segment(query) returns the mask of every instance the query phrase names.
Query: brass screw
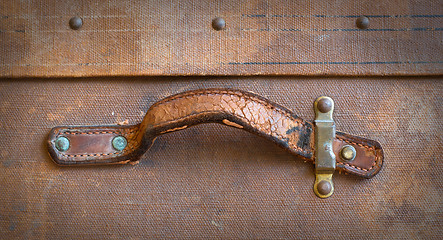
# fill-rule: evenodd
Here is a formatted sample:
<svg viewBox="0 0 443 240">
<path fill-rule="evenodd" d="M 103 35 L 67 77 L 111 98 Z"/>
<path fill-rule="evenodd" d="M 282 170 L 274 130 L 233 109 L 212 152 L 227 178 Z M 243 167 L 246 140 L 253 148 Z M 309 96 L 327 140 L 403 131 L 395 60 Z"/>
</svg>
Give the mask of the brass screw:
<svg viewBox="0 0 443 240">
<path fill-rule="evenodd" d="M 320 181 L 317 185 L 318 194 L 319 193 L 322 195 L 326 195 L 330 193 L 332 189 L 332 187 L 330 183 L 331 182 L 325 181 L 327 180 L 324 180 Z"/>
<path fill-rule="evenodd" d="M 356 155 L 356 151 L 354 147 L 350 145 L 346 145 L 344 146 L 343 146 L 340 152 L 341 158 L 346 161 L 351 161 L 355 159 Z"/>
<path fill-rule="evenodd" d="M 318 110 L 323 113 L 326 113 L 330 111 L 332 107 L 332 103 L 329 98 L 323 98 L 318 101 L 317 106 Z"/>
</svg>

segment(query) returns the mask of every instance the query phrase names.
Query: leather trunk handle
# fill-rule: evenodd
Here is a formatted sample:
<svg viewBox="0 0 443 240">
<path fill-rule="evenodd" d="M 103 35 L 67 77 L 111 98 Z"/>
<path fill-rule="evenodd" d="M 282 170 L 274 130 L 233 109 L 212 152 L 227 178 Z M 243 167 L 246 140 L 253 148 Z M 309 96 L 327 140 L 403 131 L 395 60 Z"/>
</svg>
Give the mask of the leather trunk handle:
<svg viewBox="0 0 443 240">
<path fill-rule="evenodd" d="M 270 101 L 253 93 L 238 90 L 224 89 L 201 89 L 182 93 L 171 96 L 157 102 L 151 106 L 140 124 L 129 126 L 70 126 L 56 127 L 51 130 L 47 142 L 50 155 L 55 162 L 60 165 L 113 164 L 118 163 L 122 164 L 138 160 L 150 147 L 158 136 L 167 133 L 185 129 L 198 124 L 207 123 L 218 123 L 241 129 L 256 134 L 273 142 L 298 157 L 308 161 L 314 162 L 315 129 L 312 122 L 303 120 L 286 108 Z M 336 156 L 336 169 L 366 178 L 372 178 L 381 169 L 383 160 L 383 150 L 378 142 L 355 136 L 337 131 L 333 143 L 333 151 Z M 345 161 L 339 152 L 347 144 L 355 148 L 355 158 L 351 161 Z"/>
</svg>

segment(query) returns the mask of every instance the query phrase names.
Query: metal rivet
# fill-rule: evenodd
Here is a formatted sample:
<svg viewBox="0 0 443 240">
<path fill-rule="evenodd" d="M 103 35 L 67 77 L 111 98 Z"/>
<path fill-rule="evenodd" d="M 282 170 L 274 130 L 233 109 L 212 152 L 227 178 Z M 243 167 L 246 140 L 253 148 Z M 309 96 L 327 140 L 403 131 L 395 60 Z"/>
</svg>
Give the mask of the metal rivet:
<svg viewBox="0 0 443 240">
<path fill-rule="evenodd" d="M 346 146 L 343 146 L 340 152 L 341 158 L 346 161 L 353 161 L 356 156 L 356 151 L 354 147 L 349 145 L 344 145 Z"/>
<path fill-rule="evenodd" d="M 70 29 L 77 30 L 81 28 L 83 23 L 81 18 L 79 17 L 72 17 L 69 22 L 69 26 L 72 28 Z"/>
<path fill-rule="evenodd" d="M 332 187 L 330 183 L 330 182 L 323 180 L 319 182 L 317 186 L 318 193 L 323 194 L 321 195 L 326 195 L 330 193 L 332 189 Z"/>
<path fill-rule="evenodd" d="M 212 19 L 212 26 L 215 30 L 220 31 L 218 30 L 222 30 L 226 27 L 226 23 L 224 19 L 219 17 Z"/>
<path fill-rule="evenodd" d="M 125 138 L 121 136 L 117 136 L 115 137 L 114 137 L 112 141 L 112 145 L 117 151 L 121 151 L 127 146 L 127 142 L 126 138 Z"/>
<path fill-rule="evenodd" d="M 362 16 L 358 18 L 357 18 L 356 22 L 356 26 L 360 29 L 367 29 L 369 25 L 369 19 L 367 17 L 363 16 Z"/>
<path fill-rule="evenodd" d="M 58 137 L 55 141 L 55 146 L 59 151 L 63 152 L 69 149 L 70 144 L 69 140 L 65 137 Z"/>
<path fill-rule="evenodd" d="M 332 107 L 332 103 L 331 103 L 330 99 L 326 98 L 323 98 L 318 101 L 317 106 L 318 110 L 323 113 L 326 113 L 330 111 Z"/>
</svg>

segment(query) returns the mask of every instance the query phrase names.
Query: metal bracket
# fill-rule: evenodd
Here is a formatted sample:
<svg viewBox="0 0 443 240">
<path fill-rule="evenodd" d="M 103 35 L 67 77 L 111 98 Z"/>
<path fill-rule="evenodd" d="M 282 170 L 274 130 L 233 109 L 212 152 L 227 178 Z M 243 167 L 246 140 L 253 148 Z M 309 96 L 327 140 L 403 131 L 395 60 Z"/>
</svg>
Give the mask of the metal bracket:
<svg viewBox="0 0 443 240">
<path fill-rule="evenodd" d="M 314 185 L 314 191 L 317 196 L 321 198 L 327 198 L 333 194 L 334 188 L 332 180 L 332 176 L 335 170 L 336 162 L 335 155 L 333 152 L 332 144 L 335 137 L 335 124 L 332 117 L 334 106 L 334 101 L 329 97 L 323 96 L 318 98 L 317 98 L 314 104 L 314 109 L 316 117 L 314 121 L 315 125 L 315 169 L 316 179 Z"/>
</svg>

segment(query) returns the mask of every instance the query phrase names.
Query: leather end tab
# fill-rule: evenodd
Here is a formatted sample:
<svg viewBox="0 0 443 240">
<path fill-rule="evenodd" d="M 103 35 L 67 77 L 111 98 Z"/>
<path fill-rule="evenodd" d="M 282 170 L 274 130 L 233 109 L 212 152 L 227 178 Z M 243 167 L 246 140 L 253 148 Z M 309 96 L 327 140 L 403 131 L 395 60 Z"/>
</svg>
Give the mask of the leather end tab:
<svg viewBox="0 0 443 240">
<path fill-rule="evenodd" d="M 360 176 L 367 178 L 371 178 L 377 174 L 382 167 L 384 157 L 382 148 L 379 142 L 355 136 L 337 131 L 336 134 L 336 138 L 333 144 L 333 150 L 336 156 L 337 164 L 336 162 L 336 167 L 339 171 L 341 170 Z M 352 160 L 347 160 L 342 154 L 342 150 L 346 145 L 351 146 L 355 149 L 355 158 Z"/>
<path fill-rule="evenodd" d="M 51 130 L 47 141 L 49 154 L 56 163 L 60 165 L 80 165 L 120 163 L 123 164 L 133 160 L 133 154 L 134 150 L 137 146 L 137 141 L 135 141 L 138 126 L 112 126 L 90 127 L 78 127 L 71 126 L 67 127 L 56 127 Z"/>
</svg>

